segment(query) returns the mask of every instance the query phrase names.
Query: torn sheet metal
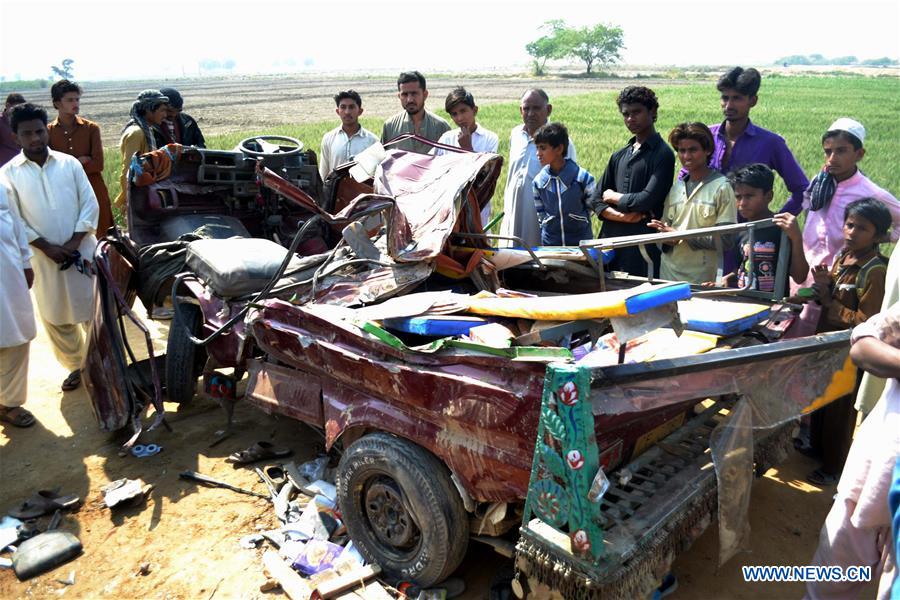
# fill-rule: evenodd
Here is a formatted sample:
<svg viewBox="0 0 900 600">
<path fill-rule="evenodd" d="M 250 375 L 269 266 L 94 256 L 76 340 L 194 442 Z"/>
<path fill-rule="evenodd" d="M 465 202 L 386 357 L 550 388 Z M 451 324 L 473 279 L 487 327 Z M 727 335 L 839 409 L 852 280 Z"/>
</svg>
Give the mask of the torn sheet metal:
<svg viewBox="0 0 900 600">
<path fill-rule="evenodd" d="M 694 399 L 732 394 L 745 395 L 750 402 L 756 427 L 772 427 L 812 411 L 841 396 L 851 393 L 855 382 L 855 369 L 849 361 L 848 332 L 837 332 L 779 343 L 777 351 L 766 345 L 735 349 L 729 352 L 727 358 L 714 352 L 703 355 L 673 359 L 664 364 L 648 363 L 601 368 L 595 371 L 592 386 L 593 413 L 610 415 L 645 411 Z M 769 359 L 761 366 L 754 355 L 768 355 Z"/>
</svg>

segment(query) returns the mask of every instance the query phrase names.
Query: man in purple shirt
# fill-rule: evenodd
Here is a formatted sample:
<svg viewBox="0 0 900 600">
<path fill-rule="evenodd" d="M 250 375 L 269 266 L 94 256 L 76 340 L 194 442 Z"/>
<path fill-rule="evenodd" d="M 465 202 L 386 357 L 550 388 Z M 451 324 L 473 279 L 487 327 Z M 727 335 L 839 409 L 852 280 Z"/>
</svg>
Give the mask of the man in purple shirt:
<svg viewBox="0 0 900 600">
<path fill-rule="evenodd" d="M 725 120 L 720 124 L 709 126 L 715 140 L 715 147 L 710 166 L 725 174 L 748 164 L 761 163 L 778 172 L 792 196 L 780 211 L 797 215 L 801 211 L 804 192 L 808 186 L 808 179 L 782 137 L 772 132 L 755 125 L 750 121 L 749 114 L 758 101 L 757 93 L 761 82 L 760 72 L 753 68 L 735 67 L 720 77 L 717 84 Z"/>
</svg>

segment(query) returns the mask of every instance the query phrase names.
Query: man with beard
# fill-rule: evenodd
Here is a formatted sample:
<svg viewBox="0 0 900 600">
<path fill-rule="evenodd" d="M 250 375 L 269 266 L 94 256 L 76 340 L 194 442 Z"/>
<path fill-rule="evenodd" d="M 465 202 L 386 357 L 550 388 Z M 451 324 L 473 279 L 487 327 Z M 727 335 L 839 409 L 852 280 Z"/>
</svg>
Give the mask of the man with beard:
<svg viewBox="0 0 900 600">
<path fill-rule="evenodd" d="M 428 96 L 425 77 L 417 71 L 402 72 L 397 80 L 398 92 L 398 97 L 404 110 L 393 116 L 384 123 L 381 138 L 383 144 L 402 134 L 412 133 L 436 142 L 442 135 L 450 129 L 449 125 L 444 119 L 425 109 L 425 102 Z M 426 154 L 431 150 L 431 146 L 414 140 L 408 140 L 391 147 L 398 149 Z"/>
</svg>

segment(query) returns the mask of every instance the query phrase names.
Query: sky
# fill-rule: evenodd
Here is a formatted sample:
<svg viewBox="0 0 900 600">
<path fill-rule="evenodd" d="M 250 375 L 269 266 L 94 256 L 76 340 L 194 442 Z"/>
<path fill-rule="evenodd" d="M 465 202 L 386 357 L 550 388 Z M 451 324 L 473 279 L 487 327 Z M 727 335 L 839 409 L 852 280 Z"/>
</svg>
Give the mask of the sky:
<svg viewBox="0 0 900 600">
<path fill-rule="evenodd" d="M 233 61 L 233 73 L 313 72 L 318 73 L 382 73 L 405 69 L 480 72 L 527 65 L 526 43 L 541 35 L 537 29 L 548 19 L 561 18 L 576 26 L 605 22 L 622 27 L 625 33 L 624 63 L 635 65 L 766 65 L 785 55 L 818 53 L 829 57 L 854 55 L 859 58 L 900 57 L 900 2 L 859 0 L 835 2 L 816 0 L 611 0 L 531 2 L 527 0 L 309 1 L 254 0 L 239 2 L 208 0 L 142 0 L 90 1 L 0 0 L 0 76 L 6 80 L 44 78 L 52 74 L 49 67 L 71 57 L 76 80 L 195 76 L 215 65 Z"/>
</svg>

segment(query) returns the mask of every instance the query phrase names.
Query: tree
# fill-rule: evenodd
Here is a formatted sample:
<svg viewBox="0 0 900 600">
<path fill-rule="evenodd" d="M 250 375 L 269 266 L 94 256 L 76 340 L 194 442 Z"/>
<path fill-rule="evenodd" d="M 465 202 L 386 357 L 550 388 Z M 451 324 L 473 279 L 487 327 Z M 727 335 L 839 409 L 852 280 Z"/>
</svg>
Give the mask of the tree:
<svg viewBox="0 0 900 600">
<path fill-rule="evenodd" d="M 586 64 L 586 74 L 590 74 L 594 63 L 598 62 L 603 65 L 611 64 L 621 58 L 621 52 L 624 48 L 624 33 L 621 27 L 600 23 L 593 26 L 570 29 L 568 34 L 564 37 L 570 44 L 567 55 L 578 58 Z"/>
<path fill-rule="evenodd" d="M 53 65 L 52 64 L 51 69 L 54 74 L 63 79 L 72 79 L 73 73 L 72 74 L 74 59 L 67 58 L 62 60 L 60 67 Z"/>
<path fill-rule="evenodd" d="M 532 58 L 532 64 L 534 75 L 541 76 L 545 74 L 545 68 L 548 60 L 562 58 L 567 54 L 569 49 L 565 39 L 569 30 L 563 20 L 556 19 L 545 22 L 539 29 L 546 30 L 546 34 L 526 45 L 526 51 Z"/>
<path fill-rule="evenodd" d="M 864 66 L 880 66 L 878 67 L 894 66 L 898 64 L 898 61 L 889 57 L 882 57 L 880 58 L 863 60 L 861 64 Z"/>
</svg>

